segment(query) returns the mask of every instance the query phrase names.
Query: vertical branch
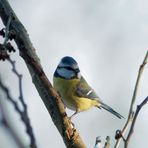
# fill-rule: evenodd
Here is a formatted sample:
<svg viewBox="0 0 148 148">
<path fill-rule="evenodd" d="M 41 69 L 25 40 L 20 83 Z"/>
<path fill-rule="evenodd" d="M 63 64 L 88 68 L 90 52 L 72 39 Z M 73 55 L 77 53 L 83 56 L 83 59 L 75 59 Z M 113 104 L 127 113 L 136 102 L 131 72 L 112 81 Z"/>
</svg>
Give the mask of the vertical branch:
<svg viewBox="0 0 148 148">
<path fill-rule="evenodd" d="M 143 73 L 144 67 L 147 63 L 148 61 L 148 49 L 145 56 L 145 57 L 141 65 L 140 66 L 136 82 L 134 90 L 132 99 L 129 111 L 128 118 L 122 130 L 121 131 L 122 136 L 124 136 L 125 133 L 128 128 L 130 123 L 133 121 L 133 116 L 132 118 L 133 114 L 133 108 L 136 98 L 139 87 L 140 80 Z M 121 140 L 121 138 L 120 138 L 116 141 L 115 148 L 118 148 Z"/>
<path fill-rule="evenodd" d="M 140 80 L 143 73 L 144 67 L 147 63 L 148 61 L 148 51 L 147 51 L 144 59 L 143 62 L 140 66 L 138 76 L 136 82 L 134 91 L 131 104 L 129 112 L 129 114 L 128 118 L 130 118 L 133 111 L 133 107 L 135 102 L 139 87 Z"/>
</svg>

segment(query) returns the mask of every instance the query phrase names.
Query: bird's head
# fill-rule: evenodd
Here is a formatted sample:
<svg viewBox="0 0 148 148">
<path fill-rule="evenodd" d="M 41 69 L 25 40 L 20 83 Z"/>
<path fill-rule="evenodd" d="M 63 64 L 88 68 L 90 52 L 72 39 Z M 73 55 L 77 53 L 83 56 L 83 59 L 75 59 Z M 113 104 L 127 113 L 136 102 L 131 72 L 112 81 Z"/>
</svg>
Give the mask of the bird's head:
<svg viewBox="0 0 148 148">
<path fill-rule="evenodd" d="M 66 56 L 64 57 L 63 57 L 58 65 L 56 70 L 54 74 L 55 77 L 60 77 L 66 79 L 76 79 L 74 78 L 79 79 L 81 77 L 79 67 L 77 63 L 72 57 Z"/>
</svg>

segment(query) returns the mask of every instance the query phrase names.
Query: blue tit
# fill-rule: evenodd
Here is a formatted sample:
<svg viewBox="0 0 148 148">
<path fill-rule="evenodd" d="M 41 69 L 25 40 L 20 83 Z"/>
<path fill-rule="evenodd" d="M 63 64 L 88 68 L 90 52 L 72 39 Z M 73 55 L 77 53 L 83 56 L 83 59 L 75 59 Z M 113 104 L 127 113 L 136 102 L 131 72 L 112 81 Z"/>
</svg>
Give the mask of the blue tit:
<svg viewBox="0 0 148 148">
<path fill-rule="evenodd" d="M 62 58 L 55 71 L 53 79 L 53 83 L 54 87 L 61 97 L 65 106 L 70 109 L 75 111 L 73 115 L 70 118 L 79 112 L 87 110 L 91 108 L 92 107 L 102 108 L 108 111 L 113 114 L 119 118 L 123 118 L 123 116 L 118 113 L 113 109 L 109 106 L 104 103 L 103 102 L 98 96 L 95 92 L 88 84 L 82 75 L 81 75 L 79 67 L 77 63 L 72 57 L 67 56 Z"/>
</svg>

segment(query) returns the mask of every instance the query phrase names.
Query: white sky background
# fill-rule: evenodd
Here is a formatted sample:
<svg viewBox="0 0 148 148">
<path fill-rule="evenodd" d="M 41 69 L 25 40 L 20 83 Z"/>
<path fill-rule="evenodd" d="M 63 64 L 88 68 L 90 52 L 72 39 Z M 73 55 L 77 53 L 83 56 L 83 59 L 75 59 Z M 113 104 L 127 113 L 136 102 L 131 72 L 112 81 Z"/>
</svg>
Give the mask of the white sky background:
<svg viewBox="0 0 148 148">
<path fill-rule="evenodd" d="M 142 62 L 148 48 L 148 2 L 144 0 L 139 1 L 135 0 L 76 0 L 72 1 L 68 0 L 44 0 L 40 1 L 32 0 L 9 0 L 10 3 L 17 15 L 26 28 L 37 53 L 40 58 L 42 66 L 50 81 L 52 81 L 52 76 L 57 65 L 63 56 L 69 55 L 75 58 L 79 64 L 82 73 L 91 86 L 95 89 L 98 94 L 102 99 L 106 103 L 112 107 L 126 118 L 128 113 L 129 107 L 131 100 L 139 66 Z M 16 53 L 11 57 L 16 61 L 19 72 L 23 74 L 23 84 L 24 96 L 28 106 L 29 114 L 39 148 L 46 148 L 50 147 L 61 148 L 65 148 L 62 139 L 54 125 L 32 82 L 24 61 Z M 110 114 L 110 113 L 94 108 L 86 112 L 78 114 L 78 115 L 72 119 L 75 125 L 88 148 L 93 148 L 96 136 L 103 136 L 104 139 L 107 135 L 111 136 L 112 146 L 113 148 L 115 131 L 118 129 L 122 128 L 126 120 L 120 120 Z M 147 116 L 148 112 L 148 104 L 141 111 L 137 120 L 134 134 L 129 145 L 132 148 L 146 147 L 147 143 L 148 129 L 147 130 L 148 120 Z M 3 76 L 4 82 L 11 88 L 11 92 L 16 98 L 18 95 L 17 80 L 11 71 L 10 66 L 7 62 L 0 62 L 0 72 Z M 136 104 L 139 104 L 148 94 L 148 66 L 147 66 L 142 77 L 140 85 L 140 90 L 138 94 Z M 28 142 L 24 129 L 15 112 L 9 103 L 7 104 L 9 114 L 13 120 L 14 124 L 25 139 L 23 139 L 24 143 Z M 0 140 L 2 138 L 1 147 L 6 148 L 12 148 L 12 144 L 6 140 L 8 136 L 0 126 Z M 69 116 L 72 112 L 68 111 Z M 0 23 L 1 29 L 3 25 Z"/>
</svg>

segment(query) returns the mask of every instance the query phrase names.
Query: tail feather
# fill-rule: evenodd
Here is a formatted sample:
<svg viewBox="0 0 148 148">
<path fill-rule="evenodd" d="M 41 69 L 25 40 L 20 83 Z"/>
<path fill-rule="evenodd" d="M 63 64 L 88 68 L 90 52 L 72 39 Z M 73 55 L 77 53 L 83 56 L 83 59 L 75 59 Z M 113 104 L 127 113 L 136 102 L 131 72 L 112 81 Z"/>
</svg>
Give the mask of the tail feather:
<svg viewBox="0 0 148 148">
<path fill-rule="evenodd" d="M 117 112 L 107 105 L 101 102 L 101 106 L 100 104 L 99 109 L 100 107 L 108 111 L 113 114 L 117 117 L 121 119 L 121 118 L 125 118 Z"/>
</svg>

